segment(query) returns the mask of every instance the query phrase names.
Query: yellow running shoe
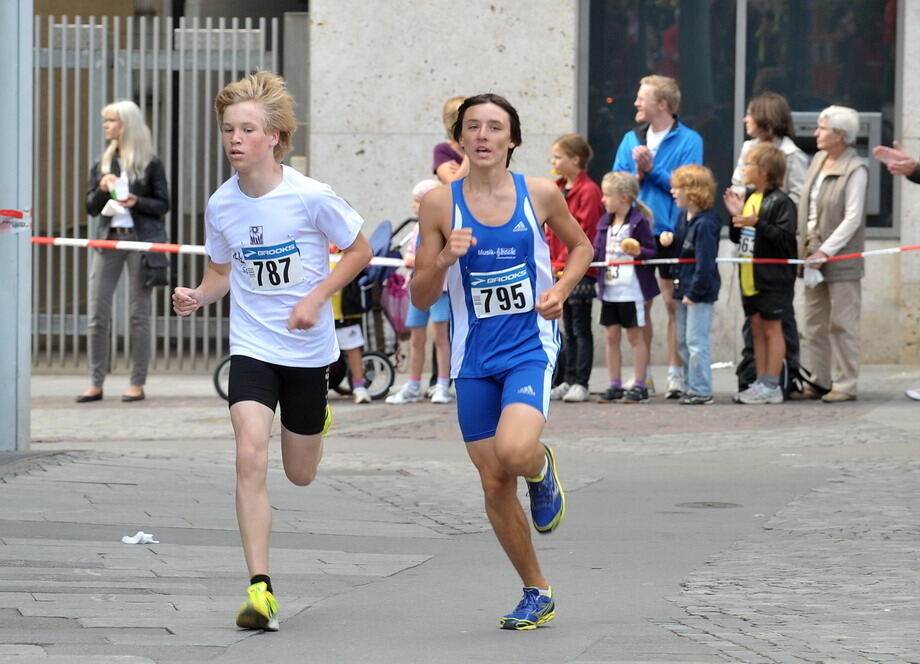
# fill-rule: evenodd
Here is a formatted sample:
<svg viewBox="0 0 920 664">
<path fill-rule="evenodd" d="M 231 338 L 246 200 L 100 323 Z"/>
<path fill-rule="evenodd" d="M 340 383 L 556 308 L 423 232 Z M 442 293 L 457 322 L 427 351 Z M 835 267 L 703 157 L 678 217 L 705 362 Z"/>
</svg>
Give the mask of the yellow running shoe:
<svg viewBox="0 0 920 664">
<path fill-rule="evenodd" d="M 330 406 L 327 404 L 325 412 L 324 426 L 321 432 L 321 436 L 325 437 L 328 433 L 333 423 L 333 412 Z"/>
<path fill-rule="evenodd" d="M 267 590 L 267 583 L 259 582 L 249 586 L 247 600 L 240 607 L 236 620 L 237 626 L 246 629 L 261 629 L 267 631 L 278 631 L 279 623 L 275 617 L 279 609 L 278 604 L 272 593 Z"/>
</svg>

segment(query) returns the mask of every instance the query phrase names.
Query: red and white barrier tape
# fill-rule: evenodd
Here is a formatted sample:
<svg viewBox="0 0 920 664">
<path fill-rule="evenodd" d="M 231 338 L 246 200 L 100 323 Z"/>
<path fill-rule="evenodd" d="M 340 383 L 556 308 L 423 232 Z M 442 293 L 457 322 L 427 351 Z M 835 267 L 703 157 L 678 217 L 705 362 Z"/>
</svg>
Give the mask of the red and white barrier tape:
<svg viewBox="0 0 920 664">
<path fill-rule="evenodd" d="M 731 257 L 716 257 L 716 263 L 747 264 L 803 265 L 810 262 L 804 259 Z M 887 248 L 833 256 L 821 262 L 831 262 L 914 251 L 920 250 L 920 245 Z M 661 259 L 653 259 L 626 261 L 598 262 L 592 262 L 590 267 L 604 267 L 618 265 L 653 265 L 694 263 L 696 259 L 688 258 L 665 258 Z M 553 265 L 556 270 L 564 266 Z"/>
<path fill-rule="evenodd" d="M 196 245 L 114 240 L 106 240 L 79 238 L 69 238 L 35 236 L 31 238 L 32 244 L 59 246 L 111 249 L 133 251 L 147 251 L 189 255 L 207 255 L 204 246 Z M 401 258 L 375 257 L 371 259 L 370 265 L 394 267 L 400 267 L 405 264 Z M 331 253 L 330 260 L 337 261 L 339 256 Z"/>
<path fill-rule="evenodd" d="M 131 241 L 33 236 L 31 240 L 33 244 L 60 246 L 87 247 L 135 251 L 148 251 L 181 254 L 206 255 L 204 246 L 196 245 Z M 834 256 L 826 260 L 830 262 L 883 255 L 887 255 L 920 250 L 920 245 L 903 247 L 895 247 Z M 801 265 L 807 262 L 803 259 L 718 257 L 716 263 Z M 592 262 L 591 267 L 603 267 L 617 265 L 651 265 L 693 263 L 695 259 L 685 258 L 663 258 L 632 261 Z M 374 257 L 369 264 L 378 266 L 399 267 L 405 265 L 401 258 L 381 257 Z M 7 216 L 16 217 L 14 210 L 0 210 L 0 217 Z M 337 258 L 334 253 L 331 258 L 334 262 Z"/>
</svg>

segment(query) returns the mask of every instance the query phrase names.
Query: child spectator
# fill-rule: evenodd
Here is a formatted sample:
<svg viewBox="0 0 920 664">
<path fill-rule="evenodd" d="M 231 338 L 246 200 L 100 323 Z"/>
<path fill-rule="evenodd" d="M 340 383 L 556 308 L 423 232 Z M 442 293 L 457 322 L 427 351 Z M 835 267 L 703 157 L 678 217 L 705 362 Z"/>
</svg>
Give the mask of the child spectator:
<svg viewBox="0 0 920 664">
<path fill-rule="evenodd" d="M 648 353 L 646 338 L 642 330 L 646 323 L 646 302 L 661 293 L 654 276 L 654 268 L 648 266 L 614 265 L 605 268 L 597 282 L 597 295 L 602 300 L 600 324 L 605 327 L 605 345 L 610 384 L 601 401 L 623 401 L 629 403 L 646 403 L 650 396 L 645 382 Z M 637 178 L 628 172 L 612 172 L 604 176 L 602 183 L 602 200 L 607 212 L 598 223 L 594 241 L 595 261 L 613 262 L 655 258 L 657 251 L 650 221 L 651 211 L 637 198 L 639 189 Z M 625 393 L 622 386 L 621 371 L 622 358 L 620 348 L 621 328 L 627 329 L 627 336 L 633 352 L 634 378 L 633 384 Z"/>
<path fill-rule="evenodd" d="M 675 240 L 679 258 L 694 260 L 677 266 L 674 295 L 677 307 L 676 314 L 678 348 L 685 370 L 685 392 L 680 401 L 682 405 L 706 405 L 712 403 L 712 375 L 710 357 L 710 341 L 714 304 L 717 299 L 721 281 L 716 262 L 722 222 L 713 208 L 716 189 L 715 177 L 708 168 L 696 165 L 686 165 L 675 170 L 671 177 L 671 194 L 681 212 L 678 217 Z"/>
<path fill-rule="evenodd" d="M 438 376 L 430 398 L 431 403 L 446 404 L 452 401 L 449 390 L 450 378 L 450 350 L 448 332 L 448 323 L 450 315 L 450 306 L 445 284 L 440 299 L 426 311 L 417 308 L 409 302 L 406 325 L 410 330 L 410 339 L 408 380 L 397 392 L 386 399 L 387 404 L 401 405 L 421 400 L 424 396 L 421 386 L 422 371 L 426 354 L 427 328 L 430 317 L 434 325 Z M 416 184 L 412 191 L 413 212 L 417 216 L 422 197 L 440 184 L 434 180 L 425 180 Z M 404 257 L 406 267 L 413 268 L 415 263 L 415 255 L 418 242 L 418 227 L 417 225 L 405 244 Z"/>
<path fill-rule="evenodd" d="M 365 385 L 363 355 L 364 339 L 361 321 L 363 310 L 359 280 L 363 275 L 363 271 L 341 291 L 334 294 L 331 299 L 336 335 L 340 350 L 345 353 L 347 365 L 351 378 L 353 399 L 356 404 L 371 403 L 372 399 Z M 337 248 L 331 247 L 332 253 L 338 253 Z"/>
<path fill-rule="evenodd" d="M 795 258 L 797 254 L 797 209 L 795 204 L 781 188 L 786 170 L 786 158 L 782 151 L 770 144 L 758 144 L 749 151 L 743 166 L 746 194 L 745 198 L 729 188 L 723 198 L 733 220 L 729 238 L 739 246 L 739 256 L 758 258 Z M 736 402 L 748 404 L 775 404 L 784 402 L 780 381 L 786 349 L 781 320 L 792 309 L 796 271 L 795 266 L 780 264 L 742 264 L 738 270 L 744 314 L 750 318 L 757 378 L 753 384 L 733 397 Z"/>
<path fill-rule="evenodd" d="M 563 327 L 564 342 L 557 367 L 557 383 L 549 394 L 551 399 L 561 399 L 567 402 L 582 402 L 589 398 L 588 386 L 593 362 L 593 336 L 591 326 L 591 311 L 595 294 L 596 276 L 594 269 L 589 269 L 566 300 L 563 310 Z M 598 220 L 604 212 L 600 189 L 587 173 L 587 166 L 592 156 L 592 151 L 586 140 L 579 134 L 570 134 L 558 138 L 551 148 L 551 163 L 559 177 L 557 183 L 565 198 L 569 211 L 589 238 L 594 238 Z M 550 257 L 554 270 L 566 263 L 568 247 L 548 228 L 545 233 L 550 250 Z"/>
</svg>

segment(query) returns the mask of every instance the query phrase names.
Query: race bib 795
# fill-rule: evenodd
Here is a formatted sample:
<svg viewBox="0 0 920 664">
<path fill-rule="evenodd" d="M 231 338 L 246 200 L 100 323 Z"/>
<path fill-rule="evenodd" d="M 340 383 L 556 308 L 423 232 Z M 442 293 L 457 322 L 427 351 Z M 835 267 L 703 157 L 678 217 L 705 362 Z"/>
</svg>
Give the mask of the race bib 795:
<svg viewBox="0 0 920 664">
<path fill-rule="evenodd" d="M 521 264 L 504 270 L 489 272 L 471 272 L 469 276 L 470 289 L 474 308 L 477 318 L 486 318 L 495 316 L 529 312 L 534 308 L 533 289 L 526 264 Z"/>
</svg>

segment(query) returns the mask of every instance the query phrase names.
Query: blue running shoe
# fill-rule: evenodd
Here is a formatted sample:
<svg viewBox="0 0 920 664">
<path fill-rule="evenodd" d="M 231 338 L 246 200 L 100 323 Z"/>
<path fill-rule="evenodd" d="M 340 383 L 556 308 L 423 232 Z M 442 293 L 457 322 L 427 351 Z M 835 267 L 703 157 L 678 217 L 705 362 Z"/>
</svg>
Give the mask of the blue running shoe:
<svg viewBox="0 0 920 664">
<path fill-rule="evenodd" d="M 500 618 L 500 629 L 517 630 L 531 630 L 555 618 L 554 601 L 552 597 L 540 593 L 539 589 L 532 587 L 525 587 L 523 597 L 513 612 Z"/>
<path fill-rule="evenodd" d="M 531 509 L 532 521 L 537 531 L 544 534 L 552 532 L 564 518 L 566 505 L 565 494 L 557 474 L 554 455 L 550 446 L 544 445 L 547 462 L 547 468 L 544 477 L 539 481 L 533 481 L 527 480 Z"/>
</svg>

